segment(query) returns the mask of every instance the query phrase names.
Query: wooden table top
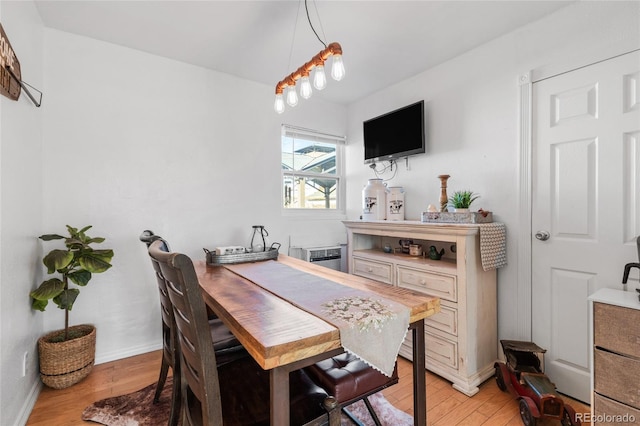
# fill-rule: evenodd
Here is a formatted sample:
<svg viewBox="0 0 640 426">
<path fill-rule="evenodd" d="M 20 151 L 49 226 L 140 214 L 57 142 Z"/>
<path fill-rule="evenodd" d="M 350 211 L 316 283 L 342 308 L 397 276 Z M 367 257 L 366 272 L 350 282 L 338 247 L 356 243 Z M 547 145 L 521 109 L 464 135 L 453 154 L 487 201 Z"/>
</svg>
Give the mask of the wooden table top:
<svg viewBox="0 0 640 426">
<path fill-rule="evenodd" d="M 341 347 L 339 331 L 336 327 L 313 315 L 302 310 L 221 266 L 208 266 L 205 261 L 195 261 L 194 265 L 206 302 L 225 323 L 263 369 L 269 369 L 284 365 L 337 349 Z M 370 291 L 407 306 L 410 310 L 410 322 L 418 321 L 436 313 L 440 310 L 439 299 L 419 293 L 333 270 L 281 254 L 278 254 L 278 261 L 291 267 L 358 289 Z"/>
</svg>

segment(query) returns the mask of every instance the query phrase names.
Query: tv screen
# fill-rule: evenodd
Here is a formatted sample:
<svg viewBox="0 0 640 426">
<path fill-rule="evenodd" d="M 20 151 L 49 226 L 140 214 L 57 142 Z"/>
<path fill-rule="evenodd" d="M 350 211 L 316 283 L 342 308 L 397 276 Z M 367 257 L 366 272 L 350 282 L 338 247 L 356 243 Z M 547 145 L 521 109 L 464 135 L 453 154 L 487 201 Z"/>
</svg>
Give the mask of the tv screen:
<svg viewBox="0 0 640 426">
<path fill-rule="evenodd" d="M 420 101 L 363 122 L 364 150 L 365 164 L 370 163 L 395 159 L 425 152 L 424 111 L 424 101 Z"/>
</svg>

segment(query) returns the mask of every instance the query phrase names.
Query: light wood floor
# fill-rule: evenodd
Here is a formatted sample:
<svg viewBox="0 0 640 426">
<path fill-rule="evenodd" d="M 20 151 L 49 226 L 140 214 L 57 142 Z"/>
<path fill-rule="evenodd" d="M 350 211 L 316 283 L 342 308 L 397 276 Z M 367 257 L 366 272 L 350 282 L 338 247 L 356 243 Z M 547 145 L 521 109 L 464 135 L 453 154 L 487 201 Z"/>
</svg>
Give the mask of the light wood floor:
<svg viewBox="0 0 640 426">
<path fill-rule="evenodd" d="M 161 350 L 95 366 L 90 375 L 81 382 L 67 389 L 57 390 L 44 387 L 26 425 L 39 426 L 67 426 L 89 424 L 95 423 L 80 421 L 81 413 L 85 407 L 98 400 L 135 391 L 156 382 L 161 358 Z M 500 391 L 493 379 L 487 380 L 480 388 L 480 392 L 472 397 L 468 397 L 453 389 L 450 382 L 426 371 L 427 385 L 427 410 L 428 426 L 522 426 L 517 403 L 509 394 Z M 412 387 L 412 366 L 410 362 L 400 358 L 399 363 L 400 383 L 384 391 L 386 398 L 395 406 L 411 414 L 413 410 Z M 589 407 L 579 402 L 567 399 L 577 412 L 589 412 Z"/>
</svg>

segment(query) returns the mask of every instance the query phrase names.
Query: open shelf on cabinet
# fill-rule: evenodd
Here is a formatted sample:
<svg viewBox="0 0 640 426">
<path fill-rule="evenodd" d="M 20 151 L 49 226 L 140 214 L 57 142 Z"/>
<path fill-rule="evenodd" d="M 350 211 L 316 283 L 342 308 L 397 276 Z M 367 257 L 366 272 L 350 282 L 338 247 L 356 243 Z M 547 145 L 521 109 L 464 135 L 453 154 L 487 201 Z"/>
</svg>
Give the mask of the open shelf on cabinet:
<svg viewBox="0 0 640 426">
<path fill-rule="evenodd" d="M 456 263 L 456 259 L 447 258 L 443 258 L 439 260 L 435 260 L 422 256 L 413 256 L 402 253 L 386 253 L 380 249 L 367 249 L 363 250 L 353 250 L 353 256 L 367 257 L 381 261 L 404 264 L 408 266 L 427 267 L 432 270 L 448 273 L 455 274 L 457 269 Z"/>
</svg>

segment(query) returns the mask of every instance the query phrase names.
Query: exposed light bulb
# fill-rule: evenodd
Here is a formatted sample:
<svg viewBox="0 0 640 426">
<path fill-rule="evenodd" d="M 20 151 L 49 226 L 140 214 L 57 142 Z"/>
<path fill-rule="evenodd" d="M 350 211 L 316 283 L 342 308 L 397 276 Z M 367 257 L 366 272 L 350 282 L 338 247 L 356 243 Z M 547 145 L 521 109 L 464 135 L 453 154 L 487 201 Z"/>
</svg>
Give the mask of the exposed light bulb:
<svg viewBox="0 0 640 426">
<path fill-rule="evenodd" d="M 343 78 L 345 74 L 345 70 L 344 65 L 342 59 L 342 55 L 333 55 L 333 59 L 332 66 L 331 75 L 334 80 L 339 81 Z"/>
<path fill-rule="evenodd" d="M 282 93 L 277 93 L 276 96 L 274 106 L 276 112 L 280 114 L 284 113 L 285 107 L 283 95 Z"/>
<path fill-rule="evenodd" d="M 318 90 L 323 90 L 326 86 L 326 76 L 324 72 L 324 66 L 322 65 L 318 65 L 315 67 L 314 80 L 314 87 Z"/>
<path fill-rule="evenodd" d="M 298 98 L 297 93 L 294 85 L 291 86 L 289 86 L 287 93 L 287 104 L 291 106 L 291 107 L 295 107 L 296 106 L 298 102 Z"/>
<path fill-rule="evenodd" d="M 311 84 L 309 80 L 309 77 L 310 76 L 306 75 L 301 77 L 300 82 L 300 94 L 302 98 L 307 99 L 311 97 L 312 93 L 312 89 Z"/>
</svg>

